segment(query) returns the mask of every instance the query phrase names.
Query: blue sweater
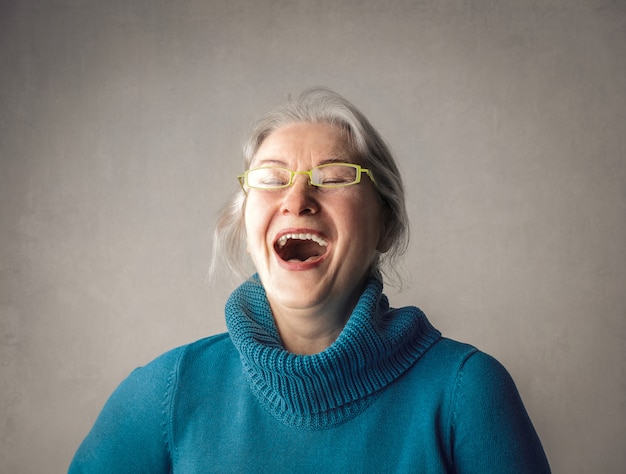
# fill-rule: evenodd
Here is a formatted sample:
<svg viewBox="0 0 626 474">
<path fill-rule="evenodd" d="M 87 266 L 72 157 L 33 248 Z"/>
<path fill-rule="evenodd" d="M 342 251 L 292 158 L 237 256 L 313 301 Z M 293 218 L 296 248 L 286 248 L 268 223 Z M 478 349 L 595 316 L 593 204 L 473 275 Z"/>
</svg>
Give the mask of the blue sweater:
<svg viewBox="0 0 626 474">
<path fill-rule="evenodd" d="M 114 391 L 86 439 L 82 443 L 69 469 L 70 473 L 197 473 L 320 473 L 324 472 L 359 473 L 549 473 L 547 459 L 510 376 L 496 360 L 470 346 L 443 338 L 416 307 L 391 309 L 378 280 L 370 280 L 346 326 L 335 343 L 322 353 L 304 356 L 289 353 L 282 348 L 262 286 L 255 280 L 248 281 L 232 294 L 225 308 L 229 333 L 210 337 L 168 352 L 142 368 L 136 370 Z"/>
</svg>

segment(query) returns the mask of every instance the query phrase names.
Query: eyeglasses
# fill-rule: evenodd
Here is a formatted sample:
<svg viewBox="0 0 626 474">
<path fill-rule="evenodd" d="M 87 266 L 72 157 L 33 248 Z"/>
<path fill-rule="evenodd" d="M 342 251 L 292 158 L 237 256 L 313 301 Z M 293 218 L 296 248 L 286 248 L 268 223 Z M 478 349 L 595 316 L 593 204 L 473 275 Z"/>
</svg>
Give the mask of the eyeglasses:
<svg viewBox="0 0 626 474">
<path fill-rule="evenodd" d="M 370 170 L 361 167 L 360 165 L 348 163 L 330 163 L 315 167 L 308 171 L 293 171 L 287 168 L 272 166 L 250 169 L 237 177 L 245 193 L 247 188 L 267 190 L 276 190 L 285 188 L 291 186 L 294 182 L 295 176 L 301 174 L 309 176 L 309 184 L 316 187 L 327 188 L 337 188 L 349 186 L 360 183 L 363 172 L 376 184 L 373 176 Z"/>
</svg>

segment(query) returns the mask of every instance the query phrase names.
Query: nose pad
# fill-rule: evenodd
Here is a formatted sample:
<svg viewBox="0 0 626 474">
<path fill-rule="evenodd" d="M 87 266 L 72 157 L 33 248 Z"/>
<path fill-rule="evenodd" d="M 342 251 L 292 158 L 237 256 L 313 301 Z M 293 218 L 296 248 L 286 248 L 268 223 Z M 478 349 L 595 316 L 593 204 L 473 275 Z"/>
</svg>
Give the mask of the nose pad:
<svg viewBox="0 0 626 474">
<path fill-rule="evenodd" d="M 306 171 L 295 171 L 296 172 L 293 172 L 292 184 L 291 182 L 292 187 L 295 186 L 296 180 L 299 174 L 300 175 L 306 176 L 307 180 L 306 182 L 309 187 L 311 187 L 311 177 L 310 172 Z"/>
</svg>

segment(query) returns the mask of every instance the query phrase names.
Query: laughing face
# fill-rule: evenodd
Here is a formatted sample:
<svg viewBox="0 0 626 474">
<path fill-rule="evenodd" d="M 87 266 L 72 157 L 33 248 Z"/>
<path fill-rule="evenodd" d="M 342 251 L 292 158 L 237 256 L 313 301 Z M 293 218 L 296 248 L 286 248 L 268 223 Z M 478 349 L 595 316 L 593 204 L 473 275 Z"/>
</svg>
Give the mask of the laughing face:
<svg viewBox="0 0 626 474">
<path fill-rule="evenodd" d="M 343 326 L 356 303 L 379 251 L 386 247 L 381 240 L 384 233 L 384 210 L 373 182 L 364 174 L 359 184 L 333 189 L 310 186 L 306 175 L 296 175 L 292 186 L 277 190 L 249 189 L 245 207 L 245 222 L 248 250 L 263 283 L 279 329 L 282 321 L 303 315 L 309 318 L 323 318 L 329 323 Z M 279 129 L 268 136 L 259 148 L 250 167 L 278 166 L 297 171 L 307 171 L 318 165 L 330 162 L 344 162 L 364 165 L 350 150 L 346 137 L 340 128 L 324 123 L 297 123 Z"/>
</svg>

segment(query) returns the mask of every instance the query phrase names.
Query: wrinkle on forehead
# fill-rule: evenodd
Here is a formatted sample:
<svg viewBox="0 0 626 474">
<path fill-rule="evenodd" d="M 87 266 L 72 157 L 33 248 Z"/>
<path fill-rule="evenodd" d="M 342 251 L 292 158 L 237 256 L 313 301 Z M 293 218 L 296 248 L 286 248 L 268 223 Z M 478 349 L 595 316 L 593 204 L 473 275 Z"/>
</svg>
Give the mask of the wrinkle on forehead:
<svg viewBox="0 0 626 474">
<path fill-rule="evenodd" d="M 269 134 L 260 145 L 249 167 L 270 166 L 277 166 L 290 168 L 297 163 L 302 163 L 309 168 L 323 164 L 337 162 L 353 162 L 355 156 L 347 133 L 343 127 L 327 123 L 312 123 L 300 122 L 282 127 Z M 324 130 L 324 136 L 320 141 L 320 129 Z"/>
</svg>

